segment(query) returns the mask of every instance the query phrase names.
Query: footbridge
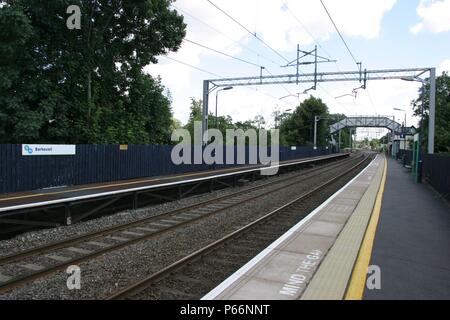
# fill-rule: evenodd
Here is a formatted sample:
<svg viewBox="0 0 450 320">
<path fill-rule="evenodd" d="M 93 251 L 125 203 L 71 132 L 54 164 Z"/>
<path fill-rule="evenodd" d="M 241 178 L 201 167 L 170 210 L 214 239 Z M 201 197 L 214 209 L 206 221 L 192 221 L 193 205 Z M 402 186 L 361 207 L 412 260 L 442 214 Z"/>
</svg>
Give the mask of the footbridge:
<svg viewBox="0 0 450 320">
<path fill-rule="evenodd" d="M 386 116 L 351 116 L 353 117 L 348 117 L 330 126 L 330 131 L 331 135 L 336 134 L 340 131 L 346 128 L 358 128 L 362 127 L 367 128 L 385 128 L 397 134 L 404 134 L 403 126 L 394 120 L 390 117 Z M 406 134 L 408 135 L 413 134 L 414 128 L 406 128 Z"/>
<path fill-rule="evenodd" d="M 348 117 L 330 126 L 330 132 L 333 144 L 337 144 L 334 138 L 334 135 L 339 133 L 339 149 L 340 147 L 340 132 L 346 128 L 354 129 L 359 128 L 384 128 L 391 131 L 390 138 L 389 149 L 391 154 L 396 154 L 401 148 L 401 142 L 404 141 L 404 149 L 406 142 L 406 136 L 414 136 L 417 130 L 413 127 L 408 127 L 406 128 L 394 120 L 394 117 L 384 116 L 351 116 L 353 117 Z"/>
<path fill-rule="evenodd" d="M 386 116 L 374 116 L 376 117 L 368 116 L 357 116 L 355 117 L 349 117 L 342 120 L 330 126 L 330 133 L 333 135 L 346 128 L 385 128 L 390 130 L 391 132 L 400 133 L 402 132 L 402 125 L 395 121 L 391 118 Z"/>
</svg>

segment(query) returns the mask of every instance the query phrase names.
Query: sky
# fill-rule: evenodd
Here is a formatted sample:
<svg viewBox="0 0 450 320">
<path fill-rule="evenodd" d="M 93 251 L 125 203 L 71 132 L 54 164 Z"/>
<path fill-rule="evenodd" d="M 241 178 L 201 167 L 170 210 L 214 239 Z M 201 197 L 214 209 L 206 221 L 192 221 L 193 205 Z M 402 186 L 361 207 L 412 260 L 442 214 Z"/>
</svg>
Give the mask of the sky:
<svg viewBox="0 0 450 320">
<path fill-rule="evenodd" d="M 352 71 L 358 70 L 354 59 L 368 69 L 436 67 L 439 74 L 450 69 L 450 0 L 322 0 L 350 49 L 350 55 L 319 0 L 210 0 L 177 0 L 172 7 L 185 17 L 187 28 L 186 39 L 209 47 L 254 64 L 244 63 L 185 41 L 178 52 L 172 52 L 165 56 L 158 57 L 159 63 L 147 66 L 146 71 L 154 76 L 161 76 L 163 84 L 170 90 L 174 117 L 184 123 L 188 120 L 191 96 L 201 100 L 203 80 L 221 78 L 259 76 L 261 65 L 266 68 L 265 75 L 295 73 L 295 68 L 281 68 L 287 60 L 296 60 L 297 43 L 303 51 L 312 51 L 317 44 L 320 55 L 338 62 L 319 64 L 319 72 Z M 274 125 L 273 112 L 293 109 L 310 95 L 320 98 L 327 104 L 331 113 L 343 113 L 348 116 L 361 115 L 384 115 L 395 116 L 398 122 L 404 122 L 405 113 L 392 110 L 398 108 L 407 110 L 407 125 L 418 125 L 419 119 L 412 116 L 411 101 L 416 98 L 421 84 L 397 80 L 384 81 L 369 81 L 366 90 L 359 90 L 356 100 L 353 96 L 337 97 L 351 93 L 353 89 L 360 86 L 359 82 L 323 83 L 315 91 L 295 96 L 312 86 L 305 84 L 298 85 L 293 84 L 246 87 L 220 92 L 218 108 L 219 115 L 230 115 L 234 121 L 244 121 L 263 115 L 269 128 Z M 386 131 L 375 129 L 359 129 L 357 139 L 381 137 Z M 210 97 L 210 111 L 215 110 L 215 92 Z M 237 23 L 213 6 L 211 2 L 234 18 Z M 311 68 L 305 67 L 300 72 L 311 72 Z M 258 37 L 261 41 L 245 30 L 243 26 Z M 295 95 L 284 99 L 279 99 L 289 95 Z"/>
</svg>

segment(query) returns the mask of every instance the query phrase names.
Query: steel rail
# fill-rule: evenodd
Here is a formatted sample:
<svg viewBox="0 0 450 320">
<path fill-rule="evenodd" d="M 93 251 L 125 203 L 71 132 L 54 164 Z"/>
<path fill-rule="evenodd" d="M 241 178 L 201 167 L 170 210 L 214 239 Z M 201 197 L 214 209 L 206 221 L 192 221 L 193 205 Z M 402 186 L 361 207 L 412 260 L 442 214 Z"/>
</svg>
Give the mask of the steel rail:
<svg viewBox="0 0 450 320">
<path fill-rule="evenodd" d="M 247 193 L 291 180 L 303 175 L 309 175 L 305 178 L 257 195 L 249 197 L 221 208 L 212 211 L 186 221 L 181 221 L 173 226 L 169 226 L 142 236 L 130 239 L 125 242 L 114 244 L 79 257 L 76 257 L 67 261 L 55 264 L 44 269 L 20 275 L 0 284 L 0 293 L 6 292 L 25 283 L 35 280 L 71 265 L 87 261 L 109 252 L 116 251 L 120 249 L 145 240 L 156 237 L 162 234 L 205 219 L 210 216 L 224 211 L 275 192 L 285 189 L 291 186 L 308 180 L 333 170 L 355 160 L 354 157 L 346 160 L 338 162 L 326 167 L 318 167 L 284 179 L 280 179 L 244 190 Z M 199 208 L 235 197 L 242 196 L 243 190 L 217 198 L 159 214 L 155 216 L 116 226 L 80 236 L 38 247 L 15 254 L 0 258 L 0 266 L 8 263 L 35 256 L 39 256 L 50 251 L 61 249 L 90 240 L 95 240 L 117 232 L 136 227 L 160 220 L 184 212 Z"/>
<path fill-rule="evenodd" d="M 17 197 L 17 199 L 31 198 L 63 194 L 81 191 L 89 191 L 103 189 L 114 188 L 118 186 L 135 185 L 155 181 L 159 179 L 163 181 L 182 177 L 198 177 L 196 178 L 188 178 L 188 180 L 178 181 L 171 181 L 155 185 L 149 185 L 138 187 L 126 188 L 90 194 L 43 201 L 11 206 L 0 206 L 1 217 L 7 217 L 15 214 L 11 212 L 27 209 L 36 209 L 67 204 L 68 203 L 75 203 L 86 200 L 92 200 L 99 199 L 110 196 L 129 195 L 133 194 L 137 192 L 154 190 L 166 187 L 172 187 L 178 185 L 187 185 L 193 182 L 204 182 L 210 180 L 229 177 L 235 177 L 244 174 L 260 171 L 264 171 L 275 168 L 281 168 L 296 165 L 312 163 L 318 161 L 325 161 L 329 159 L 334 159 L 340 157 L 339 156 L 323 156 L 297 160 L 286 161 L 276 165 L 267 165 L 263 166 L 257 165 L 251 165 L 235 168 L 217 169 L 216 175 L 204 176 L 207 172 L 198 172 L 171 177 L 159 178 L 153 178 L 137 181 L 116 183 L 108 185 L 91 186 L 84 188 L 82 187 L 71 190 L 50 192 L 48 193 Z M 16 198 L 0 198 L 0 203 L 5 201 L 16 200 Z"/>
<path fill-rule="evenodd" d="M 285 210 L 330 185 L 362 165 L 371 157 L 367 155 L 364 159 L 354 166 L 344 172 L 313 189 L 303 194 L 292 201 L 256 220 L 250 223 L 238 230 L 208 245 L 201 249 L 194 252 L 144 279 L 131 285 L 116 293 L 106 298 L 106 300 L 118 300 L 130 297 L 142 292 L 155 282 L 163 278 L 180 269 L 186 265 L 194 261 L 223 246 L 225 243 L 243 235 L 255 227 L 281 213 Z"/>
<path fill-rule="evenodd" d="M 329 168 L 326 167 L 319 167 L 285 178 L 278 179 L 267 183 L 249 188 L 213 199 L 204 201 L 173 210 L 167 211 L 151 217 L 141 219 L 131 222 L 121 224 L 83 235 L 70 238 L 30 249 L 17 253 L 0 257 L 0 265 L 29 257 L 35 255 L 62 248 L 68 245 L 76 244 L 81 242 L 98 238 L 108 233 L 120 231 L 144 224 L 150 223 L 162 218 L 166 218 L 171 215 L 174 215 L 181 212 L 188 211 L 219 201 L 225 200 L 242 194 L 242 192 L 248 192 L 264 188 L 268 186 L 288 181 L 297 178 L 302 175 L 309 174 Z M 330 165 L 330 169 L 334 169 L 335 165 L 342 165 L 346 163 L 344 160 L 343 162 L 333 163 Z"/>
</svg>

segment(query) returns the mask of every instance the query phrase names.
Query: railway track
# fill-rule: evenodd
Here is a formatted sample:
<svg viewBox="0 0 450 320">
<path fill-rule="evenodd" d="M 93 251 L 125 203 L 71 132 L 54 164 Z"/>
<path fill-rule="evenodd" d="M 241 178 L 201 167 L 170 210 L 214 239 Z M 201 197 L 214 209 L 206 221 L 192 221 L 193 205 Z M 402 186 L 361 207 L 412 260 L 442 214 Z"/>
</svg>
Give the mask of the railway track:
<svg viewBox="0 0 450 320">
<path fill-rule="evenodd" d="M 281 207 L 248 224 L 240 229 L 214 242 L 172 264 L 142 280 L 131 285 L 107 298 L 108 300 L 127 299 L 199 299 L 241 266 L 247 262 L 299 221 L 304 218 L 306 214 L 298 215 L 302 212 L 303 202 L 361 167 L 371 159 L 369 155 L 355 165 L 310 191 L 305 192 L 297 198 Z"/>
<path fill-rule="evenodd" d="M 6 292 L 26 283 L 63 269 L 69 266 L 90 260 L 102 255 L 160 235 L 175 229 L 198 222 L 212 215 L 254 200 L 260 199 L 268 194 L 282 190 L 347 165 L 360 159 L 351 158 L 346 160 L 315 168 L 291 176 L 275 179 L 267 183 L 217 198 L 167 212 L 148 218 L 112 227 L 106 229 L 41 246 L 12 255 L 0 257 L 0 293 Z M 17 269 L 24 270 L 18 274 Z"/>
</svg>

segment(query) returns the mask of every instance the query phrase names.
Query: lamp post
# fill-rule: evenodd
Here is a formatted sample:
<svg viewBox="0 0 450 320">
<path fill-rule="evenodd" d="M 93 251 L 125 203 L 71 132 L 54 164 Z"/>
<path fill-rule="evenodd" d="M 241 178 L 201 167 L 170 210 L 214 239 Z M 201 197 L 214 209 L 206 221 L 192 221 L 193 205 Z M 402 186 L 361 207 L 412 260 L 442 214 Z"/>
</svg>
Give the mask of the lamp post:
<svg viewBox="0 0 450 320">
<path fill-rule="evenodd" d="M 405 118 L 404 125 L 406 131 L 407 125 L 407 111 L 403 109 L 397 108 L 392 109 L 396 111 L 404 112 L 405 116 Z"/>
<path fill-rule="evenodd" d="M 424 80 L 418 77 L 405 77 L 400 79 L 402 80 L 412 82 L 417 82 L 422 83 L 424 89 L 425 84 L 430 84 L 429 101 L 429 121 L 428 144 L 428 154 L 434 154 L 435 140 L 435 128 L 436 106 L 436 68 L 430 68 L 430 76 L 429 81 Z M 422 91 L 425 93 L 425 90 Z"/>
<path fill-rule="evenodd" d="M 318 123 L 322 120 L 330 119 L 329 117 L 317 116 L 315 116 L 314 119 L 314 150 L 317 150 L 317 139 L 318 141 L 317 134 L 318 128 Z"/>
<path fill-rule="evenodd" d="M 216 95 L 216 99 L 215 116 L 215 128 L 218 129 L 218 96 L 219 92 L 224 91 L 232 90 L 234 87 L 229 86 L 231 87 L 226 87 L 222 89 L 217 90 Z"/>
</svg>

